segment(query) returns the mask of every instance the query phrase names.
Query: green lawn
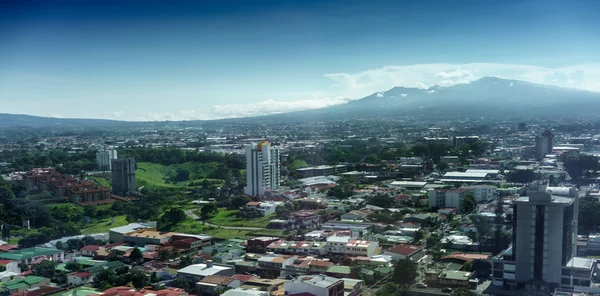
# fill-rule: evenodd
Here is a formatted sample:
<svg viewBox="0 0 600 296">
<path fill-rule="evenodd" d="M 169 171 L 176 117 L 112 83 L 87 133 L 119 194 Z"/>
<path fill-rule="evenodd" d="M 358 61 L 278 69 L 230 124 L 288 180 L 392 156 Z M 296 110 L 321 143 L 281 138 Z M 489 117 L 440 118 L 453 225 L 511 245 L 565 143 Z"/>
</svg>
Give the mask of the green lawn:
<svg viewBox="0 0 600 296">
<path fill-rule="evenodd" d="M 244 219 L 237 217 L 238 210 L 232 210 L 221 208 L 216 216 L 210 219 L 209 223 L 221 226 L 240 227 L 249 227 L 266 228 L 269 221 L 275 218 L 275 214 L 270 215 L 263 217 L 248 219 Z"/>
<path fill-rule="evenodd" d="M 171 231 L 192 234 L 201 234 L 210 235 L 216 238 L 221 239 L 226 239 L 239 238 L 244 239 L 261 236 L 282 236 L 282 230 L 262 230 L 256 231 L 233 229 L 225 229 L 217 227 L 212 227 L 204 225 L 193 220 L 189 218 L 175 226 Z"/>
<path fill-rule="evenodd" d="M 29 194 L 27 198 L 30 200 L 38 200 L 51 199 L 56 198 L 52 196 L 50 192 L 39 192 L 41 193 L 33 194 Z"/>
<path fill-rule="evenodd" d="M 95 182 L 101 186 L 106 186 L 104 187 L 112 188 L 111 182 L 113 182 L 106 177 L 96 176 L 88 176 L 87 178 Z"/>
<path fill-rule="evenodd" d="M 174 165 L 165 166 L 161 164 L 145 162 L 141 162 L 137 164 L 136 177 L 140 184 L 161 187 L 168 187 L 172 188 L 177 187 L 187 187 L 191 181 L 201 182 L 205 180 L 220 183 L 224 181 L 220 179 L 214 179 L 208 178 L 215 173 L 219 164 L 215 162 L 207 163 L 195 163 L 190 162 Z M 186 181 L 173 183 L 171 180 L 179 168 L 186 169 L 190 172 L 190 178 Z"/>
<path fill-rule="evenodd" d="M 125 214 L 120 216 L 115 216 L 115 222 L 113 225 L 111 222 L 111 218 L 104 219 L 86 224 L 86 228 L 81 229 L 81 234 L 87 234 L 102 233 L 107 232 L 111 228 L 122 226 L 128 224 Z"/>
</svg>

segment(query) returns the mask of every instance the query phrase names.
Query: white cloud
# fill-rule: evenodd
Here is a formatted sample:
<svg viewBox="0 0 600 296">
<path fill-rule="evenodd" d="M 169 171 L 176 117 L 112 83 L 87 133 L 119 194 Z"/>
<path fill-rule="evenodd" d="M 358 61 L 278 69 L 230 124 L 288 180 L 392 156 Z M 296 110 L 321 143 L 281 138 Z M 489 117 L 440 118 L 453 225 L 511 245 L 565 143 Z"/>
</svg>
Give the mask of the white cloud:
<svg viewBox="0 0 600 296">
<path fill-rule="evenodd" d="M 378 92 L 380 93 L 377 93 L 376 97 L 384 97 L 384 96 L 383 92 Z"/>
<path fill-rule="evenodd" d="M 407 97 L 408 95 L 409 94 L 402 93 L 401 96 L 403 97 Z"/>
<path fill-rule="evenodd" d="M 600 64 L 585 64 L 553 68 L 520 64 L 473 63 L 469 64 L 422 64 L 398 66 L 387 66 L 355 73 L 330 73 L 323 76 L 331 81 L 329 88 L 306 94 L 306 99 L 291 101 L 282 101 L 268 100 L 254 103 L 242 104 L 227 104 L 214 106 L 205 113 L 189 110 L 161 113 L 149 113 L 147 119 L 152 120 L 211 119 L 253 116 L 319 108 L 345 103 L 349 100 L 359 99 L 376 93 L 377 97 L 383 96 L 385 91 L 398 86 L 426 89 L 430 86 L 437 85 L 444 87 L 460 84 L 465 84 L 483 77 L 489 76 L 571 88 L 600 92 Z"/>
<path fill-rule="evenodd" d="M 515 84 L 512 82 L 508 85 L 511 87 Z"/>
<path fill-rule="evenodd" d="M 112 113 L 111 114 L 112 117 L 117 119 L 121 118 L 124 114 L 124 111 L 122 110 L 118 110 L 120 111 L 116 111 Z"/>
</svg>

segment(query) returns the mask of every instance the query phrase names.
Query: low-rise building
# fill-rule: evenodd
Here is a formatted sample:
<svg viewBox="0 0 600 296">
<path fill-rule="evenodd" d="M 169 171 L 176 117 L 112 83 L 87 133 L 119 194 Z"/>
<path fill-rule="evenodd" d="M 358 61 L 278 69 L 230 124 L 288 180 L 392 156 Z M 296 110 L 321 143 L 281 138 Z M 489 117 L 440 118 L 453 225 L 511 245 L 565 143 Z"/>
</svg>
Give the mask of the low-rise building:
<svg viewBox="0 0 600 296">
<path fill-rule="evenodd" d="M 196 283 L 208 276 L 212 275 L 231 276 L 235 274 L 234 266 L 219 264 L 215 264 L 211 261 L 205 262 L 207 263 L 194 264 L 178 270 L 177 272 L 177 276 L 191 283 Z"/>
<path fill-rule="evenodd" d="M 416 260 L 420 259 L 423 255 L 423 246 L 407 244 L 399 244 L 388 250 L 383 250 L 383 254 L 391 256 L 394 261 L 402 260 L 405 259 Z"/>
<path fill-rule="evenodd" d="M 25 264 L 29 264 L 38 259 L 49 259 L 55 261 L 64 261 L 64 251 L 56 249 L 48 248 L 36 247 L 32 247 L 34 248 L 29 248 L 11 251 L 10 252 L 0 253 L 0 259 L 5 259 L 17 261 Z"/>
<path fill-rule="evenodd" d="M 73 286 L 78 286 L 90 283 L 93 281 L 93 274 L 89 272 L 76 272 L 67 275 L 67 281 L 68 285 Z"/>
<path fill-rule="evenodd" d="M 307 275 L 305 276 L 300 276 L 284 284 L 285 295 L 290 296 L 310 295 L 317 296 L 344 296 L 344 284 L 343 280 L 323 275 Z M 347 296 L 353 296 L 359 294 L 351 294 Z"/>
<path fill-rule="evenodd" d="M 371 256 L 379 254 L 379 243 L 375 241 L 360 240 L 356 239 L 352 239 L 346 244 L 345 249 L 345 254 L 353 256 Z"/>
<path fill-rule="evenodd" d="M 272 243 L 267 246 L 267 251 L 276 253 L 289 254 L 294 254 L 317 255 L 315 256 L 326 254 L 326 242 L 302 241 L 285 241 L 281 240 Z"/>
<path fill-rule="evenodd" d="M 200 280 L 196 285 L 196 291 L 200 293 L 200 295 L 215 295 L 218 290 L 223 290 L 229 288 L 238 288 L 241 284 L 240 280 L 228 276 L 210 275 Z"/>
</svg>

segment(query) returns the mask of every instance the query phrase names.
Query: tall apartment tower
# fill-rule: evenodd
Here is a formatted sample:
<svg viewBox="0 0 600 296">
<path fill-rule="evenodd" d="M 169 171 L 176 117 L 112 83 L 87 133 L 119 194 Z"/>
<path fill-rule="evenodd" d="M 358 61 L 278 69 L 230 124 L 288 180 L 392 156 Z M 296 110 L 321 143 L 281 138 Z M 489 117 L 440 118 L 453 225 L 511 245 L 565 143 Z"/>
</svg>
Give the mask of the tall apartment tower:
<svg viewBox="0 0 600 296">
<path fill-rule="evenodd" d="M 112 160 L 117 159 L 117 152 L 116 150 L 108 149 L 104 149 L 106 150 L 101 150 L 96 153 L 96 160 L 98 167 L 99 171 L 111 171 L 112 164 Z"/>
<path fill-rule="evenodd" d="M 265 141 L 266 142 L 252 143 L 246 147 L 246 162 L 247 184 L 244 191 L 247 195 L 254 196 L 259 196 L 264 195 L 265 190 L 278 188 L 280 183 L 280 151 L 278 147 L 271 146 L 270 143 Z"/>
<path fill-rule="evenodd" d="M 535 146 L 536 158 L 540 159 L 544 158 L 546 154 L 551 154 L 553 150 L 553 139 L 554 135 L 548 130 L 546 130 L 538 136 L 536 138 Z"/>
<path fill-rule="evenodd" d="M 513 202 L 514 217 L 513 222 L 513 245 L 492 260 L 492 276 L 494 285 L 500 285 L 515 289 L 521 289 L 535 291 L 534 295 L 548 293 L 559 287 L 589 286 L 593 272 L 592 260 L 588 262 L 587 258 L 576 257 L 578 207 L 579 201 L 578 197 L 573 198 L 553 196 L 546 191 L 546 186 L 541 184 L 532 184 L 527 191 L 527 196 L 520 197 Z"/>
<path fill-rule="evenodd" d="M 136 193 L 136 177 L 135 173 L 136 163 L 134 158 L 124 158 L 122 159 L 113 159 L 111 163 L 112 171 L 112 185 L 113 193 L 123 195 L 130 195 Z"/>
</svg>

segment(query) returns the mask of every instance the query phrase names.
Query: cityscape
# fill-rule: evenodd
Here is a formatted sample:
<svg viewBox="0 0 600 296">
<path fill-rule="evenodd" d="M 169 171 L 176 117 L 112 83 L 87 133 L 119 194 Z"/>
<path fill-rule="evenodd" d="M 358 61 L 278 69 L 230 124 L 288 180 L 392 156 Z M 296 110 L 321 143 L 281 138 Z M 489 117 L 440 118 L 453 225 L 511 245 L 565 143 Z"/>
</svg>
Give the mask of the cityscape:
<svg viewBox="0 0 600 296">
<path fill-rule="evenodd" d="M 0 296 L 437 296 L 600 295 L 600 68 L 598 36 L 600 1 L 469 2 L 403 1 L 229 1 L 121 2 L 60 0 L 53 3 L 35 0 L 0 3 L 0 64 Z"/>
</svg>

